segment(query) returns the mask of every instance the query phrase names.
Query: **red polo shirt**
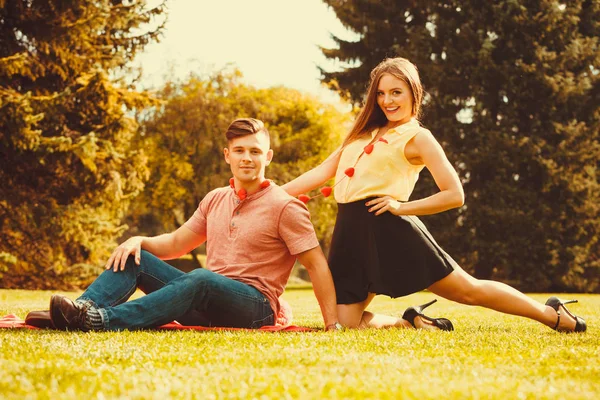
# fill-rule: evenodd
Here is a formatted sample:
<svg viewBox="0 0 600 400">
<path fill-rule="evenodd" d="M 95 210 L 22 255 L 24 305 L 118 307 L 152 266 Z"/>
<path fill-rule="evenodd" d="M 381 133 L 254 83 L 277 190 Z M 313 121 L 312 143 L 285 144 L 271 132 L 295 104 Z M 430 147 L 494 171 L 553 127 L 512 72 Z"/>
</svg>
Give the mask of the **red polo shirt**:
<svg viewBox="0 0 600 400">
<path fill-rule="evenodd" d="M 193 215 L 184 225 L 193 231 L 207 237 L 207 269 L 256 288 L 267 297 L 276 317 L 280 308 L 278 298 L 282 294 L 296 259 L 295 255 L 319 246 L 307 208 L 302 202 L 290 196 L 278 186 L 273 184 L 241 200 L 232 188 L 228 187 L 216 189 L 206 195 Z"/>
</svg>

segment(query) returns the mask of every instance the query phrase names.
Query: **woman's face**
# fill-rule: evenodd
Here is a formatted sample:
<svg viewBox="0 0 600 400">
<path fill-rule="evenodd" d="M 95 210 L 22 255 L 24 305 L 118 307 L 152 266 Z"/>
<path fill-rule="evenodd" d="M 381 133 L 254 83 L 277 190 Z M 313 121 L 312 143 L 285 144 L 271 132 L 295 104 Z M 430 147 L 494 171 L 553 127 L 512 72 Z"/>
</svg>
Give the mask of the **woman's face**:
<svg viewBox="0 0 600 400">
<path fill-rule="evenodd" d="M 407 83 L 386 72 L 381 78 L 377 90 L 377 103 L 384 113 L 389 122 L 394 126 L 400 125 L 410 121 L 412 117 L 413 103 L 413 98 L 411 90 Z"/>
</svg>

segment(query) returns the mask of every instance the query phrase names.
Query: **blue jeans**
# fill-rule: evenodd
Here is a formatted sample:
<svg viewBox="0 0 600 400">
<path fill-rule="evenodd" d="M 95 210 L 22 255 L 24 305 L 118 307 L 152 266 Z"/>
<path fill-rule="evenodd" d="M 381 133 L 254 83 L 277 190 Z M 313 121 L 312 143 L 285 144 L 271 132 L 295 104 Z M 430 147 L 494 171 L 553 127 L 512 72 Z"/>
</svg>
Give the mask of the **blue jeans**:
<svg viewBox="0 0 600 400">
<path fill-rule="evenodd" d="M 255 288 L 205 269 L 197 269 L 188 273 L 184 273 L 145 251 L 142 251 L 139 267 L 135 263 L 131 255 L 127 261 L 125 270 L 116 272 L 111 269 L 103 272 L 86 290 L 78 300 L 93 302 L 100 312 L 105 330 L 118 330 L 156 327 L 176 320 L 185 325 L 218 326 L 224 327 L 257 328 L 274 323 L 274 315 L 267 298 Z M 139 288 L 147 295 L 129 302 L 125 302 Z"/>
</svg>

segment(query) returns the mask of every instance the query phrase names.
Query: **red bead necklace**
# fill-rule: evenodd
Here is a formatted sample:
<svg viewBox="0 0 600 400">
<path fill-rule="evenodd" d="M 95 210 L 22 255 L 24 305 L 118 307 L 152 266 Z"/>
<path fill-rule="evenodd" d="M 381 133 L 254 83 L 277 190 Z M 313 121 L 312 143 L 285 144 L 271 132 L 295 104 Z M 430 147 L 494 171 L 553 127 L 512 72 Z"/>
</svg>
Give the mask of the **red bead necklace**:
<svg viewBox="0 0 600 400">
<path fill-rule="evenodd" d="M 242 188 L 236 193 L 240 199 L 241 200 L 243 200 L 247 198 L 247 190 L 243 188 Z M 264 180 L 259 186 L 261 190 L 266 188 L 270 186 L 271 182 L 270 180 Z M 230 187 L 234 189 L 235 192 L 235 181 L 233 177 L 229 180 Z"/>
<path fill-rule="evenodd" d="M 345 176 L 336 183 L 333 187 L 327 186 L 321 188 L 319 194 L 313 196 L 309 196 L 306 194 L 301 194 L 297 198 L 306 204 L 310 200 L 320 196 L 328 197 L 332 192 L 333 188 L 345 179 L 354 177 L 355 171 L 355 167 L 361 157 L 365 154 L 369 155 L 373 152 L 376 143 L 381 142 L 387 144 L 389 144 L 387 140 L 381 137 L 375 143 L 371 143 L 364 147 L 363 150 L 352 167 L 347 168 L 344 172 Z"/>
</svg>

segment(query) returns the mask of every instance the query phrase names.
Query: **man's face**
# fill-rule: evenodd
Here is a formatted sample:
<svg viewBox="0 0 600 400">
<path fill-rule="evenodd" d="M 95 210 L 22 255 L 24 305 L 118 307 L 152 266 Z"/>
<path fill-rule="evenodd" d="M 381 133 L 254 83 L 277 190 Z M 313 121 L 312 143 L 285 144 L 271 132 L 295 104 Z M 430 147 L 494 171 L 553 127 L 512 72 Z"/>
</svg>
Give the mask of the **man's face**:
<svg viewBox="0 0 600 400">
<path fill-rule="evenodd" d="M 250 183 L 255 180 L 263 181 L 265 173 L 265 167 L 270 164 L 273 154 L 272 150 L 269 149 L 270 145 L 268 137 L 264 133 L 260 132 L 259 133 L 236 138 L 230 141 L 228 147 L 224 149 L 225 160 L 229 164 L 234 177 L 239 181 L 243 183 Z"/>
</svg>

